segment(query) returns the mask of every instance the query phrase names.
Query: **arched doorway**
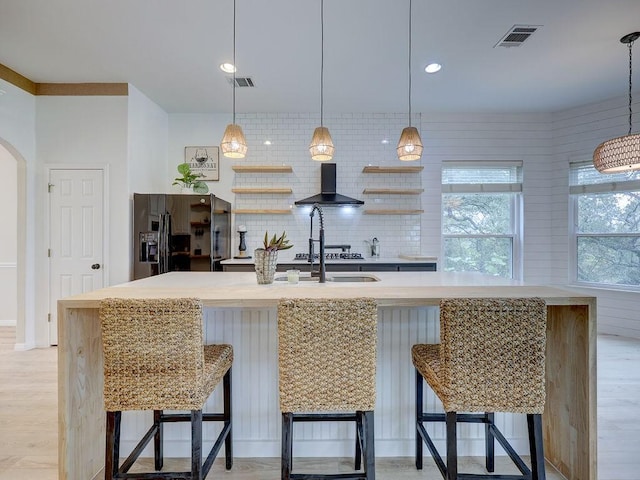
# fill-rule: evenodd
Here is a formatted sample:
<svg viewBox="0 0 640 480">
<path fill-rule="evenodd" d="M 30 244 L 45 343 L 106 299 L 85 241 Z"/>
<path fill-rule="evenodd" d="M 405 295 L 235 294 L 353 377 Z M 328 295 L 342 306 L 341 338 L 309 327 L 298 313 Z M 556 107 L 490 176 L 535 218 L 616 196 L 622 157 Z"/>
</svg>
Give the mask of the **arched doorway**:
<svg viewBox="0 0 640 480">
<path fill-rule="evenodd" d="M 19 218 L 26 218 L 26 161 L 12 146 L 0 138 L 0 174 L 5 186 L 0 193 L 0 203 L 3 207 L 0 212 L 0 246 L 0 301 L 0 325 L 8 325 L 15 324 L 16 330 L 15 344 L 17 349 L 23 347 L 30 343 L 26 341 L 25 305 L 26 291 L 26 222 L 17 222 Z"/>
</svg>

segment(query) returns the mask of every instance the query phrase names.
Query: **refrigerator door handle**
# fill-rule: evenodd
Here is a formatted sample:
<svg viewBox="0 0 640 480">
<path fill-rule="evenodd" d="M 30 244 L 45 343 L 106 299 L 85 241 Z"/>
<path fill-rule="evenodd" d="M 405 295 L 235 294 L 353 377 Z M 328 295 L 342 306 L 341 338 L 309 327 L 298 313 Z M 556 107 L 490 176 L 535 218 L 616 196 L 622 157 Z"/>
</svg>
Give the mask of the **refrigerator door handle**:
<svg viewBox="0 0 640 480">
<path fill-rule="evenodd" d="M 159 258 L 159 273 L 164 273 L 168 272 L 169 254 L 168 229 L 168 214 L 161 214 L 159 220 L 159 249 L 160 253 Z"/>
</svg>

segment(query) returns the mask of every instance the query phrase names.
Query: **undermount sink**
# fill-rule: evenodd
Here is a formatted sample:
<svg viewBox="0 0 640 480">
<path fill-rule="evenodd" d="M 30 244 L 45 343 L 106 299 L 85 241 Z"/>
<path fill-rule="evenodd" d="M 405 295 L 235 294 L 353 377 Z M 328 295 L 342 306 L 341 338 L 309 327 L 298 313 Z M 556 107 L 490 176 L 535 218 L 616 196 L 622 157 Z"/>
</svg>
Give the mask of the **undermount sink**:
<svg viewBox="0 0 640 480">
<path fill-rule="evenodd" d="M 326 275 L 326 282 L 377 282 L 381 280 L 374 275 L 368 274 L 352 274 L 348 275 Z M 299 279 L 300 282 L 318 282 L 318 277 L 300 276 Z M 284 282 L 288 281 L 287 275 L 277 276 L 273 280 L 279 282 Z"/>
<path fill-rule="evenodd" d="M 364 274 L 361 275 L 346 275 L 342 276 L 338 275 L 334 276 L 328 276 L 326 280 L 333 282 L 377 282 L 381 280 L 374 275 Z"/>
<path fill-rule="evenodd" d="M 299 277 L 299 282 L 318 282 L 318 277 L 302 276 Z M 278 276 L 274 277 L 274 281 L 279 282 L 287 282 L 288 278 L 286 274 L 283 276 Z"/>
</svg>

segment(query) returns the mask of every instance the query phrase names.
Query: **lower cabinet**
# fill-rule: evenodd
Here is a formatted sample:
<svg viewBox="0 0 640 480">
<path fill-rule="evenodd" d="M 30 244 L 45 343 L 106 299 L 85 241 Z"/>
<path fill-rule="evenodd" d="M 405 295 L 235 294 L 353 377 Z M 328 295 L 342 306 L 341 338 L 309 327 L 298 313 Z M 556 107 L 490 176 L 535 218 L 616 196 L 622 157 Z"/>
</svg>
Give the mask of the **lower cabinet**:
<svg viewBox="0 0 640 480">
<path fill-rule="evenodd" d="M 326 264 L 326 272 L 351 272 L 358 271 L 365 272 L 388 271 L 437 271 L 437 265 L 435 262 L 409 263 L 378 263 L 342 264 L 332 263 Z M 277 272 L 284 272 L 290 269 L 297 269 L 303 272 L 308 272 L 310 268 L 309 264 L 291 263 L 279 263 L 277 266 Z M 223 266 L 224 271 L 229 272 L 253 272 L 254 268 L 253 264 L 228 264 Z M 318 270 L 318 264 L 314 264 L 314 268 Z"/>
<path fill-rule="evenodd" d="M 255 268 L 253 264 L 244 264 L 240 265 L 236 264 L 232 265 L 225 265 L 227 264 L 223 265 L 223 271 L 226 272 L 254 272 Z"/>
</svg>

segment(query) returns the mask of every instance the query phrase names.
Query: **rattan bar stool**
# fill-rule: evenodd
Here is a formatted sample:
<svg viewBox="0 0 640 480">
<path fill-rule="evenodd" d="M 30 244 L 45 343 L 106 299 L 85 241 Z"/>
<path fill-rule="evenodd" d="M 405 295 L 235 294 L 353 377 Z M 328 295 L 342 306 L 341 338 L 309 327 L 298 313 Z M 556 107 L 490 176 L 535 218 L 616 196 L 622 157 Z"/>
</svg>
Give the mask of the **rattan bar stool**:
<svg viewBox="0 0 640 480">
<path fill-rule="evenodd" d="M 440 345 L 419 344 L 412 347 L 412 358 L 416 371 L 416 468 L 422 469 L 422 443 L 426 444 L 445 480 L 467 479 L 472 478 L 545 480 L 545 472 L 541 416 L 544 410 L 545 394 L 546 304 L 540 298 L 517 299 L 488 298 L 484 299 L 445 299 L 440 302 Z M 456 430 L 457 422 L 483 423 L 485 427 L 485 464 L 487 472 L 494 472 L 494 445 L 496 438 L 522 475 L 464 474 L 458 473 Z M 531 460 L 531 469 L 518 455 L 494 423 L 494 412 L 522 413 L 527 415 Z M 424 422 L 446 422 L 446 465 L 424 426 Z M 442 402 L 445 413 L 423 413 L 423 377 Z M 481 413 L 461 413 L 457 412 L 485 412 Z"/>
<path fill-rule="evenodd" d="M 231 391 L 231 368 L 234 352 L 230 345 L 203 345 L 202 318 L 202 305 L 198 299 L 179 298 L 175 299 L 104 299 L 100 305 L 100 313 L 104 359 L 104 407 L 106 411 L 106 436 L 105 479 L 179 479 L 201 480 L 206 477 L 223 443 L 225 447 L 226 469 L 232 468 Z M 187 472 L 160 472 L 163 466 L 163 424 L 167 422 L 187 422 L 191 422 L 191 470 Z M 119 466 L 121 411 L 153 410 L 153 424 L 123 463 Z M 222 430 L 203 464 L 202 457 L 202 421 L 223 422 Z M 127 473 L 152 438 L 154 442 L 155 473 Z M 222 379 L 224 406 L 222 413 L 202 413 L 205 402 Z M 164 413 L 163 410 L 189 410 L 190 413 Z"/>
<path fill-rule="evenodd" d="M 305 479 L 375 480 L 374 422 L 377 328 L 377 305 L 374 299 L 366 298 L 346 299 L 282 299 L 278 306 L 279 374 L 280 408 L 282 412 L 282 480 Z M 339 474 L 293 474 L 293 423 L 312 421 L 353 421 L 356 425 L 355 472 Z"/>
</svg>

